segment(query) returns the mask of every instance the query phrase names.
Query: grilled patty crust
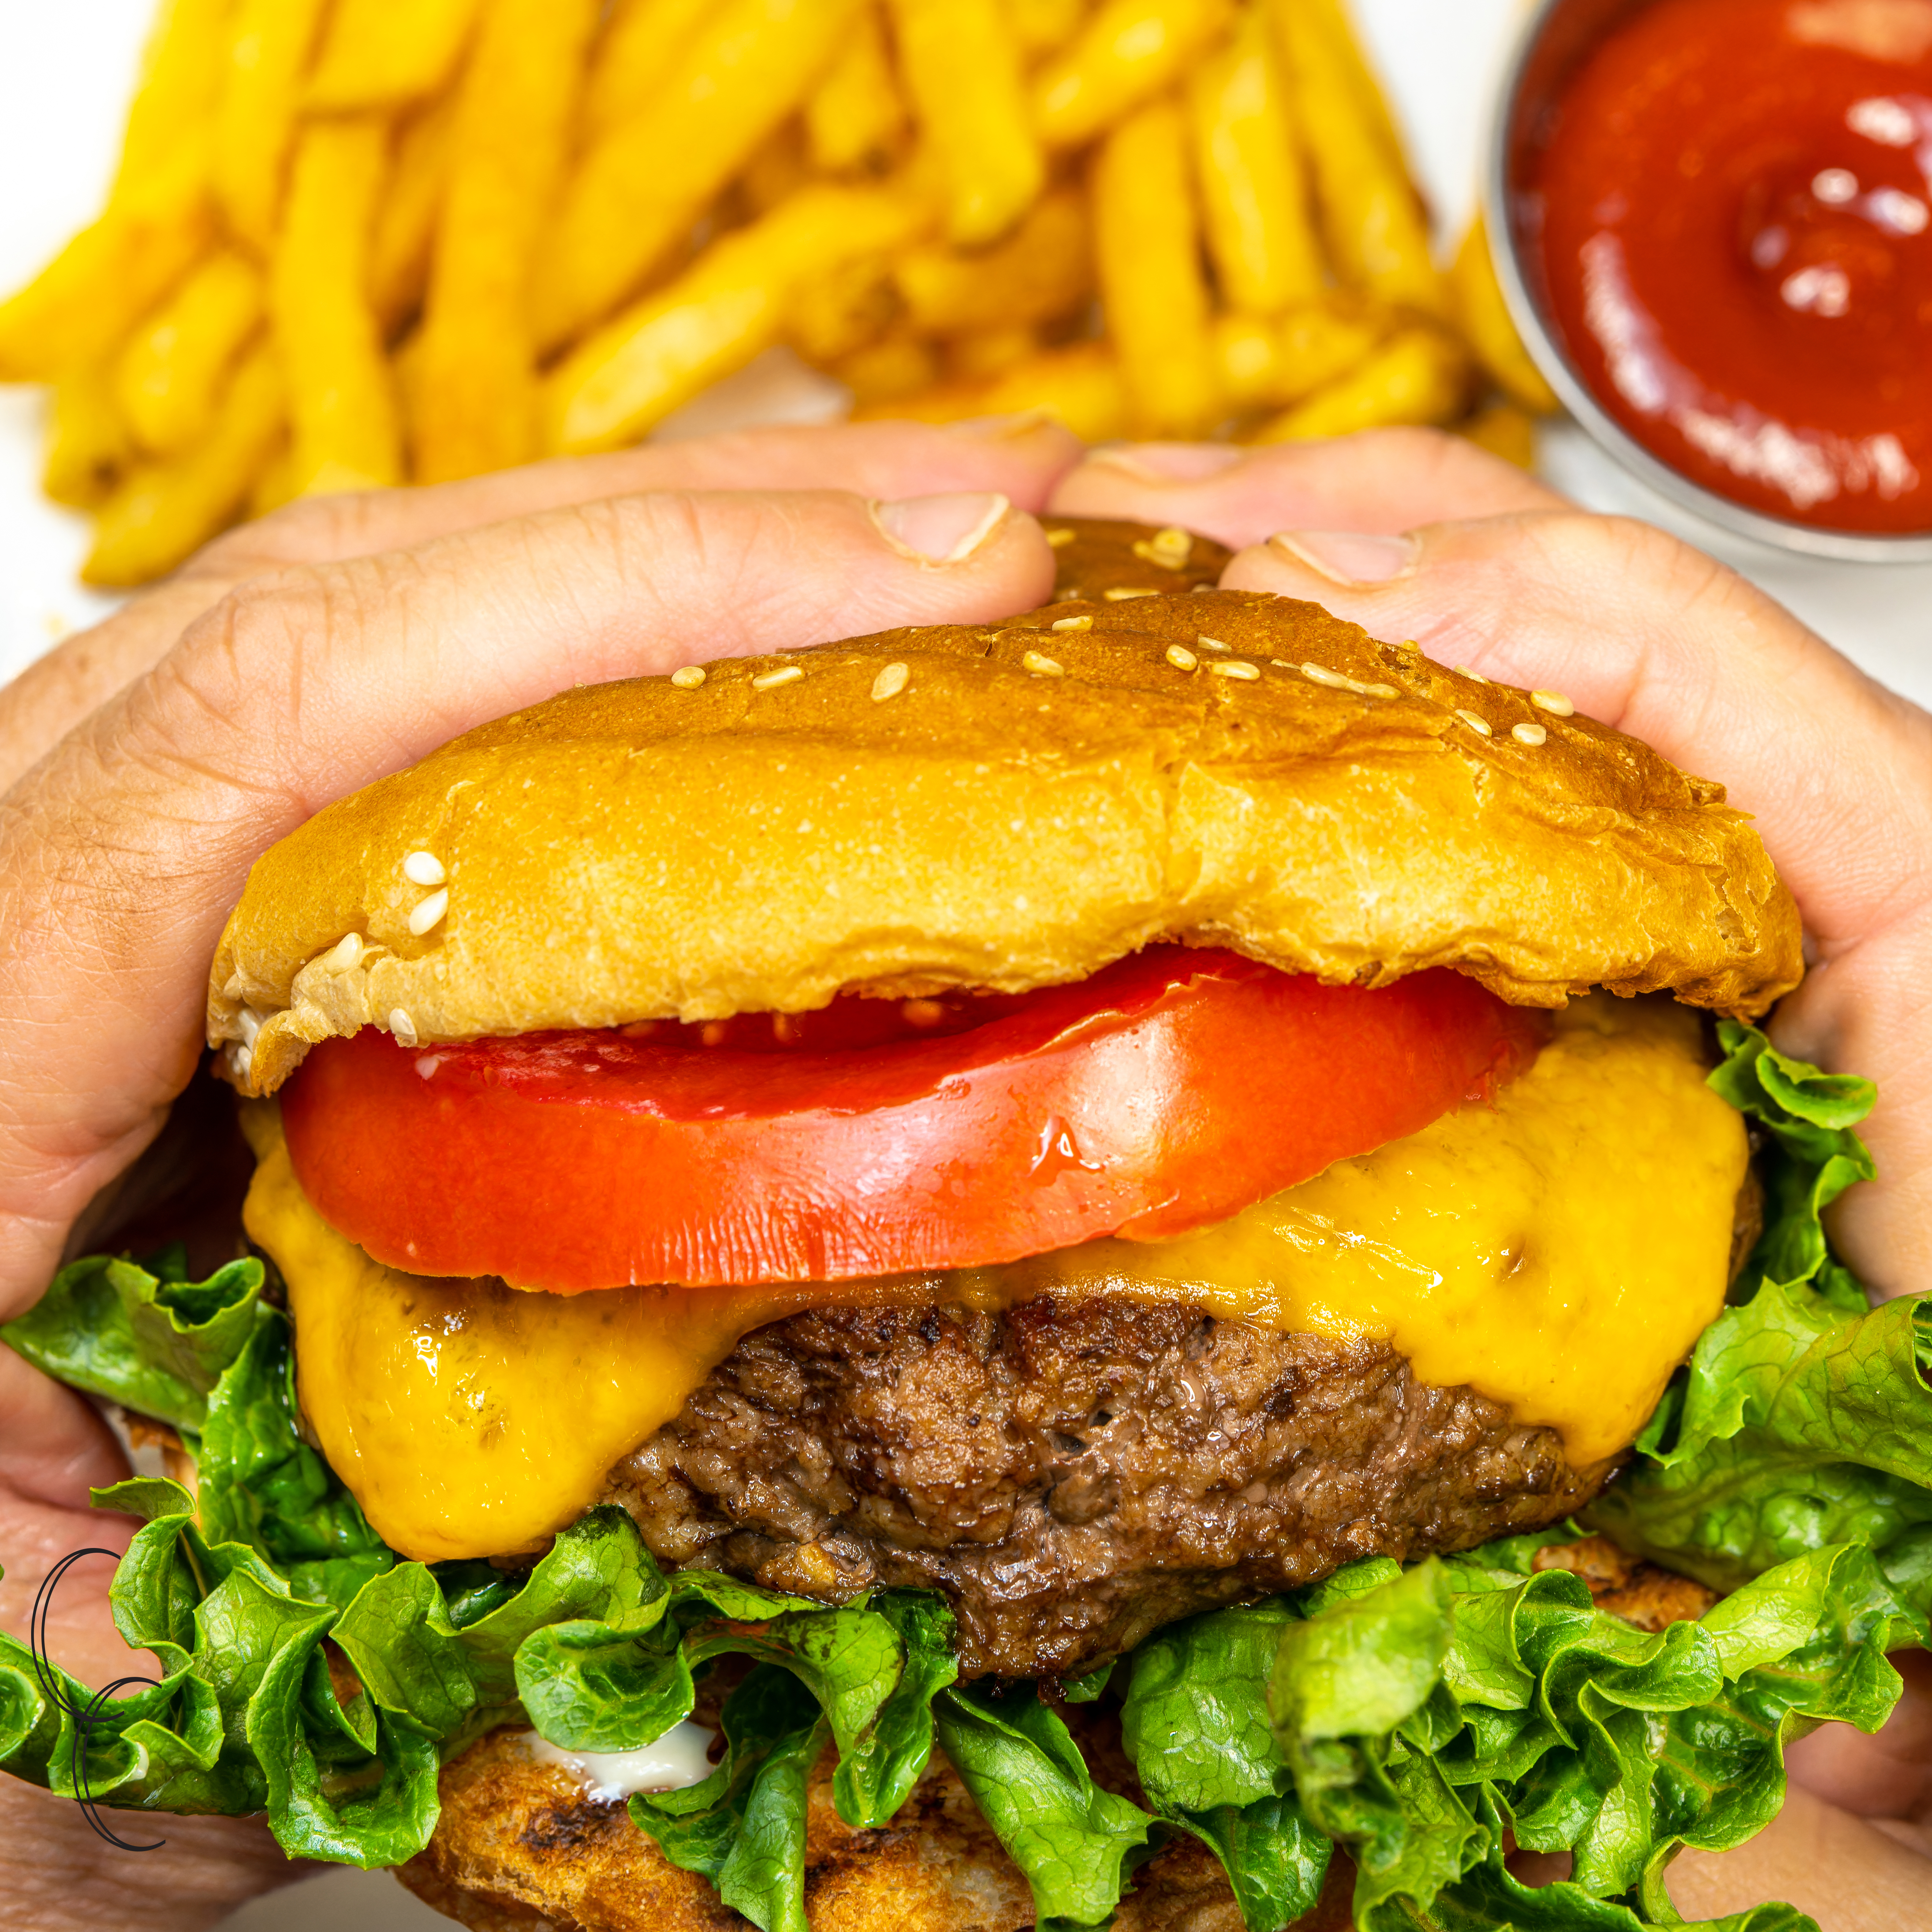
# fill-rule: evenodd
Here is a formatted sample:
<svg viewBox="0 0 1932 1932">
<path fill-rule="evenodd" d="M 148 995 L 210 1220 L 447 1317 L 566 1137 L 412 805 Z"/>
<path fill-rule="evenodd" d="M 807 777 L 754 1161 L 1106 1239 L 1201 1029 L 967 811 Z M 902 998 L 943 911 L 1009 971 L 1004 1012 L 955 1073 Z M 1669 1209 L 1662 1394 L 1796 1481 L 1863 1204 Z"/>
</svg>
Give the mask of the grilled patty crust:
<svg viewBox="0 0 1932 1932">
<path fill-rule="evenodd" d="M 626 1507 L 661 1562 L 718 1567 L 773 1588 L 835 1600 L 880 1585 L 938 1588 L 953 1605 L 965 1674 L 1063 1678 L 1082 1673 L 1178 1616 L 1305 1585 L 1370 1554 L 1409 1559 L 1546 1526 L 1585 1504 L 1612 1466 L 1571 1467 L 1554 1430 L 1517 1424 L 1504 1407 L 1468 1389 L 1430 1387 L 1387 1344 L 1274 1331 L 1175 1304 L 1101 1295 L 1043 1294 L 1000 1314 L 955 1306 L 836 1308 L 798 1315 L 747 1335 L 668 1424 L 614 1471 L 604 1499 Z"/>
</svg>

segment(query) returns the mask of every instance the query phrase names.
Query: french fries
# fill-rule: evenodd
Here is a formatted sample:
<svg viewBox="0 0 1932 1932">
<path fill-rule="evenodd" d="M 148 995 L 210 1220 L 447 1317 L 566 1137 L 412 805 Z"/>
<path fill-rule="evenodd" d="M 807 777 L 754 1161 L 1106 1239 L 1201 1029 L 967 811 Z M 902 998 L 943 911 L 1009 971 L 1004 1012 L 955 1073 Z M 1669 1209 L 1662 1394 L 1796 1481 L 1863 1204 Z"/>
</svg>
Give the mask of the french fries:
<svg viewBox="0 0 1932 1932">
<path fill-rule="evenodd" d="M 427 97 L 442 87 L 454 71 L 485 0 L 334 0 L 334 14 L 308 92 L 308 105 L 320 112 L 334 114 L 394 109 Z"/>
<path fill-rule="evenodd" d="M 570 123 L 596 13 L 596 0 L 488 0 L 462 88 L 424 314 L 417 406 L 412 423 L 416 474 L 425 482 L 456 478 L 526 461 L 538 451 L 536 346 L 532 329 L 533 268 L 568 148 Z"/>
<path fill-rule="evenodd" d="M 1318 0 L 1271 0 L 1300 125 L 1314 160 L 1314 174 L 1328 247 L 1344 283 L 1386 302 L 1440 316 L 1447 305 L 1420 199 L 1384 126 L 1364 111 L 1357 68 L 1359 52 Z"/>
<path fill-rule="evenodd" d="M 1210 430 L 1220 412 L 1218 373 L 1209 333 L 1209 301 L 1202 272 L 1184 126 L 1178 106 L 1166 99 L 1142 109 L 1117 126 L 1102 144 L 1095 162 L 1093 184 L 1100 281 L 1126 394 L 1130 425 L 1136 434 L 1155 436 L 1195 436 Z"/>
<path fill-rule="evenodd" d="M 287 212 L 270 275 L 270 304 L 276 348 L 287 386 L 290 457 L 287 484 L 294 496 L 392 486 L 403 479 L 401 441 L 396 404 L 370 290 L 370 242 L 378 195 L 387 170 L 386 129 L 382 120 L 368 116 L 315 122 L 304 134 L 292 166 Z"/>
<path fill-rule="evenodd" d="M 112 378 L 103 366 L 81 364 L 70 370 L 53 386 L 43 461 L 42 488 L 49 499 L 74 507 L 91 509 L 108 496 L 121 470 L 134 454 L 130 434 L 114 400 Z"/>
<path fill-rule="evenodd" d="M 1517 334 L 1496 273 L 1485 223 L 1480 213 L 1466 232 L 1450 272 L 1449 281 L 1456 316 L 1466 340 L 1489 374 L 1514 403 L 1532 415 L 1549 415 L 1560 408 L 1559 400 L 1528 353 Z"/>
<path fill-rule="evenodd" d="M 208 434 L 231 365 L 262 322 L 265 294 L 260 275 L 248 259 L 234 250 L 221 250 L 209 256 L 133 334 L 112 367 L 112 387 L 117 413 L 143 451 L 156 457 L 178 454 Z"/>
<path fill-rule="evenodd" d="M 1232 14 L 1229 0 L 1106 0 L 1064 52 L 1047 63 L 1033 85 L 1034 122 L 1041 139 L 1050 147 L 1070 147 L 1094 137 L 1177 80 L 1190 59 L 1224 31 Z"/>
<path fill-rule="evenodd" d="M 805 109 L 807 143 L 813 165 L 833 175 L 849 172 L 889 154 L 906 125 L 907 115 L 876 7 L 867 6 L 857 18 L 847 46 L 810 98 Z"/>
<path fill-rule="evenodd" d="M 1469 358 L 1460 344 L 1440 329 L 1423 325 L 1403 331 L 1352 372 L 1324 387 L 1257 431 L 1252 440 L 1261 442 L 1322 440 L 1376 428 L 1444 424 L 1453 420 L 1466 406 L 1469 386 Z"/>
<path fill-rule="evenodd" d="M 243 360 L 230 382 L 208 438 L 182 457 L 136 465 L 116 488 L 98 512 L 92 548 L 81 572 L 85 582 L 104 588 L 134 586 L 171 571 L 227 524 L 248 496 L 252 484 L 275 448 L 283 426 L 283 385 L 271 350 L 265 343 Z"/>
<path fill-rule="evenodd" d="M 1325 282 L 1324 266 L 1286 104 L 1286 88 L 1266 21 L 1258 12 L 1245 15 L 1228 44 L 1197 66 L 1187 95 L 1207 235 L 1222 293 L 1235 311 L 1271 316 L 1322 297 Z"/>
<path fill-rule="evenodd" d="M 946 182 L 948 238 L 962 248 L 985 244 L 1004 235 L 1036 198 L 1045 178 L 1045 163 L 1029 120 L 1017 47 L 998 0 L 890 0 L 900 59 L 910 95 Z"/>
<path fill-rule="evenodd" d="M 0 377 L 52 383 L 43 483 L 50 496 L 98 512 L 92 577 L 118 584 L 168 568 L 236 514 L 260 514 L 304 493 L 460 477 L 556 452 L 612 448 L 646 435 L 706 386 L 779 344 L 847 388 L 856 412 L 938 420 L 1040 410 L 1085 435 L 1308 438 L 1390 423 L 1442 423 L 1520 462 L 1534 454 L 1530 416 L 1555 402 L 1512 330 L 1479 224 L 1442 273 L 1396 128 L 1342 0 L 154 0 L 158 9 L 113 185 L 100 217 L 0 309 Z"/>
<path fill-rule="evenodd" d="M 842 47 L 860 0 L 725 0 L 668 68 L 649 114 L 616 127 L 583 156 L 551 222 L 533 285 L 538 346 L 550 350 L 602 319 L 632 293 L 716 194 L 785 118 L 800 106 Z"/>
<path fill-rule="evenodd" d="M 794 292 L 807 278 L 839 261 L 884 254 L 915 238 L 930 217 L 920 201 L 890 190 L 821 186 L 809 188 L 758 222 L 720 241 L 683 277 L 598 332 L 562 362 L 544 386 L 544 446 L 549 453 L 578 454 L 622 447 L 712 382 L 778 340 Z"/>
<path fill-rule="evenodd" d="M 230 232 L 260 260 L 272 252 L 286 170 L 309 58 L 323 14 L 324 0 L 236 0 L 226 46 L 227 68 L 216 122 L 212 177 L 214 194 Z"/>
<path fill-rule="evenodd" d="M 405 123 L 396 136 L 390 177 L 376 212 L 369 274 L 371 300 L 386 334 L 392 333 L 422 303 L 427 290 L 433 242 L 448 183 L 458 101 L 454 93 L 428 104 Z"/>
<path fill-rule="evenodd" d="M 910 322 L 921 332 L 938 336 L 953 335 L 1012 324 L 1045 322 L 1066 314 L 1089 295 L 1094 285 L 1092 230 L 1084 196 L 1071 190 L 1055 190 L 1039 200 L 1008 241 L 993 248 L 970 254 L 935 244 L 909 250 L 898 260 L 893 274 Z"/>
<path fill-rule="evenodd" d="M 584 145 L 594 144 L 614 128 L 646 112 L 651 97 L 672 61 L 687 46 L 712 10 L 715 0 L 619 0 L 596 43 L 585 88 L 580 125 Z"/>
</svg>

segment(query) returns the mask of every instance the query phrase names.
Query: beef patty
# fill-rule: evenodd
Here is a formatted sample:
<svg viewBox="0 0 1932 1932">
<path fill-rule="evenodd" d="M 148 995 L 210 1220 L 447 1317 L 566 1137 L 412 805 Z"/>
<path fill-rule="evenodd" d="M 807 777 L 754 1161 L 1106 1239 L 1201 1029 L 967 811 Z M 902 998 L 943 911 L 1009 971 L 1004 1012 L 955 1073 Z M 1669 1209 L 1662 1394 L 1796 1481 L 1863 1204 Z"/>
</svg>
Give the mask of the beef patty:
<svg viewBox="0 0 1932 1932">
<path fill-rule="evenodd" d="M 1388 1345 L 1269 1330 L 1173 1304 L 1046 1294 L 998 1315 L 952 1306 L 836 1308 L 798 1315 L 747 1335 L 667 1425 L 614 1471 L 604 1499 L 622 1504 L 661 1562 L 721 1568 L 772 1588 L 834 1601 L 879 1585 L 938 1588 L 955 1608 L 966 1673 L 1064 1678 L 1082 1672 L 1180 1616 L 1304 1585 L 1367 1555 L 1409 1559 L 1546 1525 L 1582 1505 L 1612 1466 L 1570 1467 L 1554 1430 L 1517 1425 L 1504 1406 L 1468 1389 L 1426 1385 Z"/>
</svg>

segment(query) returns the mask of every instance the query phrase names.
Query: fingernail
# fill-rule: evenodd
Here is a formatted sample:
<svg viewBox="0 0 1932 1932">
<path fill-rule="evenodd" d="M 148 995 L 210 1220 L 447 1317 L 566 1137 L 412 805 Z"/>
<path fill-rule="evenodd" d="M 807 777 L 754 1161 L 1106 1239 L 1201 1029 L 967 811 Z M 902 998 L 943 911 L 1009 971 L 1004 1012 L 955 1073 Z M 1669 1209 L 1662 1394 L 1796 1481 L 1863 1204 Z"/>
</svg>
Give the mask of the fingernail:
<svg viewBox="0 0 1932 1932">
<path fill-rule="evenodd" d="M 1088 460 L 1120 470 L 1141 480 L 1168 483 L 1202 481 L 1222 473 L 1247 459 L 1248 451 L 1223 444 L 1172 442 L 1108 445 L 1090 452 Z"/>
<path fill-rule="evenodd" d="M 1038 407 L 1013 412 L 961 419 L 941 426 L 946 434 L 978 440 L 998 441 L 1019 437 L 1058 420 L 1050 411 Z"/>
<path fill-rule="evenodd" d="M 1278 533 L 1268 539 L 1269 544 L 1339 585 L 1386 584 L 1414 572 L 1420 550 L 1418 539 L 1410 536 L 1343 532 L 1298 531 Z"/>
<path fill-rule="evenodd" d="M 887 542 L 903 556 L 921 562 L 951 566 L 964 561 L 981 547 L 1007 514 L 1011 507 L 1009 498 L 999 493 L 956 492 L 872 502 L 872 518 Z"/>
</svg>

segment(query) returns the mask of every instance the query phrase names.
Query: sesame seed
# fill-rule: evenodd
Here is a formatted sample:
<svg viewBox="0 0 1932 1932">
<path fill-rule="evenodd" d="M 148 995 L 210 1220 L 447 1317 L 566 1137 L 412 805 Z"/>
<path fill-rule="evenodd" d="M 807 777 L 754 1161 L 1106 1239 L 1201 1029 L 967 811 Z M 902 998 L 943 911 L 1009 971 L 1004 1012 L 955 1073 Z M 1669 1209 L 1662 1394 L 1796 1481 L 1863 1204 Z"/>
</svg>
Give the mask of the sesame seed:
<svg viewBox="0 0 1932 1932">
<path fill-rule="evenodd" d="M 700 1030 L 701 1043 L 706 1047 L 716 1047 L 724 1044 L 729 1036 L 729 1024 L 725 1020 L 715 1019 L 704 1023 Z"/>
<path fill-rule="evenodd" d="M 1480 716 L 1468 710 L 1459 709 L 1454 715 L 1479 736 L 1486 738 L 1492 736 L 1492 728 L 1487 722 Z"/>
<path fill-rule="evenodd" d="M 449 896 L 447 889 L 439 889 L 422 899 L 409 914 L 408 926 L 412 935 L 422 937 L 442 921 L 448 909 Z"/>
<path fill-rule="evenodd" d="M 1171 526 L 1158 531 L 1152 538 L 1136 541 L 1132 547 L 1134 555 L 1159 567 L 1175 572 L 1184 568 L 1192 553 L 1193 539 L 1190 532 Z"/>
<path fill-rule="evenodd" d="M 1485 676 L 1463 665 L 1457 665 L 1452 668 L 1456 675 L 1480 685 L 1487 685 L 1490 681 Z"/>
<path fill-rule="evenodd" d="M 1191 672 L 1196 669 L 1199 661 L 1195 653 L 1178 643 L 1169 646 L 1165 653 L 1166 662 L 1174 668 L 1186 672 Z"/>
<path fill-rule="evenodd" d="M 1204 649 L 1218 652 L 1228 652 L 1232 647 L 1223 641 L 1203 634 L 1197 634 L 1197 643 Z"/>
<path fill-rule="evenodd" d="M 447 874 L 443 864 L 435 855 L 424 850 L 410 853 L 404 860 L 401 868 L 404 878 L 411 883 L 425 887 L 440 886 L 446 883 Z"/>
<path fill-rule="evenodd" d="M 1077 532 L 1071 528 L 1061 527 L 1048 530 L 1046 533 L 1046 539 L 1051 547 L 1056 548 L 1064 548 L 1076 541 Z"/>
<path fill-rule="evenodd" d="M 351 970 L 358 964 L 363 952 L 364 943 L 360 933 L 351 932 L 344 934 L 319 962 L 326 971 L 336 973 Z"/>
<path fill-rule="evenodd" d="M 680 689 L 694 689 L 702 686 L 706 681 L 707 674 L 704 667 L 695 665 L 686 665 L 670 673 L 670 682 Z"/>
<path fill-rule="evenodd" d="M 1511 735 L 1517 741 L 1527 746 L 1540 746 L 1546 742 L 1548 734 L 1546 728 L 1539 724 L 1526 722 L 1516 724 L 1513 728 Z"/>
<path fill-rule="evenodd" d="M 418 1043 L 418 1036 L 413 1019 L 406 1010 L 399 1007 L 391 1010 L 388 1016 L 388 1029 L 398 1043 L 406 1048 L 412 1048 Z"/>
<path fill-rule="evenodd" d="M 1572 700 L 1563 694 L 1552 691 L 1538 689 L 1530 693 L 1531 702 L 1538 708 L 1559 718 L 1568 718 L 1574 714 L 1575 706 Z"/>
<path fill-rule="evenodd" d="M 246 1048 L 253 1049 L 262 1025 L 263 1016 L 251 1007 L 244 1006 L 238 1017 L 242 1043 Z"/>
<path fill-rule="evenodd" d="M 1115 602 L 1157 596 L 1162 593 L 1154 589 L 1118 586 L 1106 590 L 1102 594 L 1106 601 Z"/>
<path fill-rule="evenodd" d="M 907 687 L 910 675 L 909 666 L 903 662 L 896 662 L 884 666 L 878 673 L 872 686 L 871 696 L 874 701 L 884 701 L 897 695 Z"/>
<path fill-rule="evenodd" d="M 1030 650 L 1024 654 L 1022 661 L 1022 667 L 1034 676 L 1058 677 L 1064 675 L 1063 667 L 1057 662 L 1036 651 Z"/>
<path fill-rule="evenodd" d="M 1208 668 L 1213 674 L 1240 681 L 1258 681 L 1262 675 L 1259 668 L 1251 663 L 1240 659 L 1214 662 Z"/>
<path fill-rule="evenodd" d="M 1300 668 L 1302 675 L 1310 681 L 1329 688 L 1346 689 L 1352 686 L 1353 681 L 1345 675 L 1324 665 L 1310 662 L 1303 663 Z"/>
<path fill-rule="evenodd" d="M 1080 614 L 1054 620 L 1051 628 L 1056 632 L 1084 632 L 1091 630 L 1093 622 L 1091 614 Z"/>
<path fill-rule="evenodd" d="M 759 691 L 769 690 L 801 680 L 805 674 L 800 667 L 783 666 L 754 677 L 751 681 L 752 688 Z"/>
</svg>

